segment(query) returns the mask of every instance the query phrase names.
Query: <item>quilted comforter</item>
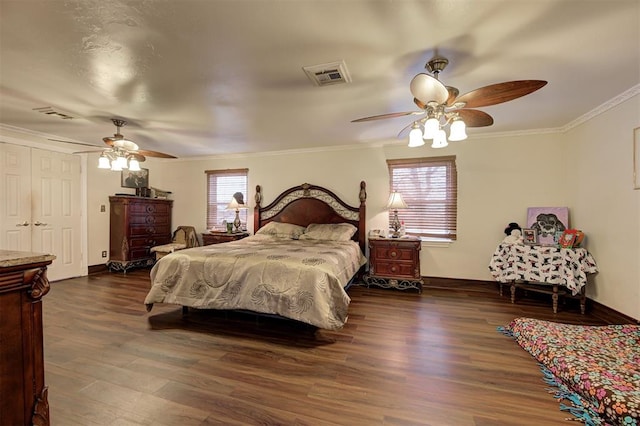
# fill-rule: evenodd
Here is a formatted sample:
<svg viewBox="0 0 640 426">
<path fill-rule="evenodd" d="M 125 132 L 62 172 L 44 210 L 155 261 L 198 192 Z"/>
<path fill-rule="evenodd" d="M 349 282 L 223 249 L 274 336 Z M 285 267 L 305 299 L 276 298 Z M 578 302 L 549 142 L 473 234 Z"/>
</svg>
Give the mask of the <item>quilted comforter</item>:
<svg viewBox="0 0 640 426">
<path fill-rule="evenodd" d="M 582 418 L 587 424 L 610 425 L 640 425 L 640 326 L 632 325 L 588 326 L 564 324 L 526 318 L 517 318 L 504 330 L 513 336 L 517 343 L 537 359 L 570 393 L 574 393 L 587 412 Z M 566 398 L 566 392 L 560 396 Z"/>
<path fill-rule="evenodd" d="M 327 329 L 339 329 L 347 322 L 350 299 L 344 288 L 366 260 L 358 244 L 352 241 L 348 242 L 282 239 L 266 235 L 255 235 L 241 240 L 178 251 L 161 258 L 151 270 L 151 288 L 145 299 L 145 304 L 168 303 L 203 309 L 237 309 L 277 315 Z"/>
</svg>

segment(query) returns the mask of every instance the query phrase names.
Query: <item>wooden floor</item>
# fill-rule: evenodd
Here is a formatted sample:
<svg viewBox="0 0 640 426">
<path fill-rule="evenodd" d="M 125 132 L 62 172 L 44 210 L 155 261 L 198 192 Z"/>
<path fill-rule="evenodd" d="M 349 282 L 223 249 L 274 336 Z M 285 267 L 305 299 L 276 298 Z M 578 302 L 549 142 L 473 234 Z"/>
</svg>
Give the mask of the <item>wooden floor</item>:
<svg viewBox="0 0 640 426">
<path fill-rule="evenodd" d="M 45 370 L 53 425 L 238 425 L 242 424 L 297 425 L 561 425 L 569 415 L 559 410 L 557 401 L 548 392 L 536 362 L 510 338 L 495 330 L 517 316 L 526 316 L 574 323 L 601 324 L 594 317 L 580 315 L 577 303 L 568 303 L 554 316 L 548 299 L 526 299 L 512 305 L 507 296 L 499 296 L 496 287 L 475 284 L 458 290 L 427 288 L 421 294 L 352 286 L 349 292 L 352 299 L 348 324 L 340 331 L 325 331 L 282 320 L 232 313 L 193 311 L 184 319 L 178 306 L 157 305 L 149 314 L 142 303 L 149 287 L 148 269 L 127 273 L 107 273 L 52 283 L 52 289 L 44 299 Z"/>
</svg>

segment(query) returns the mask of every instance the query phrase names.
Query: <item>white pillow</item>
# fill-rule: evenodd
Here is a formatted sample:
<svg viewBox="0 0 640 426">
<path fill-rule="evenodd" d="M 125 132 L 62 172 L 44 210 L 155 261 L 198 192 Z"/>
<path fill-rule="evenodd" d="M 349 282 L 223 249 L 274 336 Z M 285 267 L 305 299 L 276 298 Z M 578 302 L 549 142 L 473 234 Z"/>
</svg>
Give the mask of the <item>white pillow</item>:
<svg viewBox="0 0 640 426">
<path fill-rule="evenodd" d="M 340 223 L 338 224 L 311 224 L 307 227 L 305 233 L 298 239 L 305 240 L 319 240 L 342 241 L 349 241 L 358 229 L 354 226 L 347 223 Z"/>
<path fill-rule="evenodd" d="M 272 221 L 267 224 L 259 229 L 255 234 L 259 234 L 270 235 L 278 238 L 291 239 L 298 239 L 305 231 L 305 227 L 293 224 Z"/>
</svg>

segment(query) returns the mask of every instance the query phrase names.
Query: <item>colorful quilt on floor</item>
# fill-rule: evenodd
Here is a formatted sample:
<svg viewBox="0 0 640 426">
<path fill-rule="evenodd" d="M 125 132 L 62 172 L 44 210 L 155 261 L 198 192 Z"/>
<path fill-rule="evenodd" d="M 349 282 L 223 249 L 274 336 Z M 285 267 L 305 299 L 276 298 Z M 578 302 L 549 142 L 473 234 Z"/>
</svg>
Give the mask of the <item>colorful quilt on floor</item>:
<svg viewBox="0 0 640 426">
<path fill-rule="evenodd" d="M 561 409 L 566 409 L 589 425 L 640 425 L 640 325 L 589 326 L 564 324 L 527 318 L 516 318 L 507 326 L 499 330 L 513 337 L 517 343 L 542 364 L 548 383 L 554 385 L 557 399 L 570 401 L 571 405 L 561 405 Z"/>
</svg>

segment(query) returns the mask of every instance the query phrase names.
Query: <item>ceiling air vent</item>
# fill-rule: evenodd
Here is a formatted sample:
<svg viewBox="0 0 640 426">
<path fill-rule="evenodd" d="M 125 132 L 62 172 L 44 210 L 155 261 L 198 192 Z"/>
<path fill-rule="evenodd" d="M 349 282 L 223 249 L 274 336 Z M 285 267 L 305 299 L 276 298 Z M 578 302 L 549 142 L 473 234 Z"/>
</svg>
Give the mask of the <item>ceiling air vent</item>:
<svg viewBox="0 0 640 426">
<path fill-rule="evenodd" d="M 48 106 L 47 107 L 33 108 L 33 110 L 41 113 L 56 117 L 63 119 L 72 119 L 76 117 L 74 117 L 68 114 L 58 111 L 54 110 L 52 107 Z"/>
<path fill-rule="evenodd" d="M 334 84 L 351 82 L 351 78 L 348 72 L 346 65 L 343 61 L 304 67 L 302 68 L 310 80 L 317 86 L 324 86 Z"/>
</svg>

